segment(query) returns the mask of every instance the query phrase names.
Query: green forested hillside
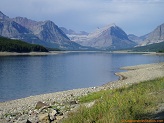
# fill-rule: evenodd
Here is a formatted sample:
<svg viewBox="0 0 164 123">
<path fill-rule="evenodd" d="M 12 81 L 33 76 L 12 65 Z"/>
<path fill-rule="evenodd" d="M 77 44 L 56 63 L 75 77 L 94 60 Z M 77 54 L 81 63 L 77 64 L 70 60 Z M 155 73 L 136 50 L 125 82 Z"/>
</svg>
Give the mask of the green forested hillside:
<svg viewBox="0 0 164 123">
<path fill-rule="evenodd" d="M 133 48 L 132 51 L 143 52 L 164 52 L 164 42 L 160 42 L 162 43 L 156 43 L 145 46 L 137 47 Z"/>
<path fill-rule="evenodd" d="M 39 45 L 31 44 L 18 40 L 9 39 L 9 38 L 0 37 L 0 51 L 2 52 L 6 52 L 4 51 L 9 52 L 18 52 L 22 53 L 23 52 L 48 52 L 48 50 L 44 47 Z"/>
</svg>

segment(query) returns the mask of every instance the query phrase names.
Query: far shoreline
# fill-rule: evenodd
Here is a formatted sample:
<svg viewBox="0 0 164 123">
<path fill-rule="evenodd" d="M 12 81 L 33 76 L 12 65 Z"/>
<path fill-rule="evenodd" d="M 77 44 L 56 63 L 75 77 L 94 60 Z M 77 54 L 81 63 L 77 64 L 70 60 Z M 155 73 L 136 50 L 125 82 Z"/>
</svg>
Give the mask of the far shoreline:
<svg viewBox="0 0 164 123">
<path fill-rule="evenodd" d="M 93 52 L 98 52 L 102 53 L 100 52 L 115 54 L 137 54 L 152 55 L 164 55 L 164 53 L 150 52 L 137 52 L 123 51 L 51 51 L 47 52 L 29 52 L 25 53 L 11 52 L 0 52 L 0 57 L 3 56 L 40 56 L 51 55 L 55 55 L 65 53 L 69 53 L 88 52 L 92 53 Z"/>
<path fill-rule="evenodd" d="M 0 52 L 0 56 L 41 56 L 50 55 L 54 55 L 63 53 L 67 53 L 69 51 L 51 51 L 47 52 L 29 52 L 25 53 L 11 52 Z"/>
</svg>

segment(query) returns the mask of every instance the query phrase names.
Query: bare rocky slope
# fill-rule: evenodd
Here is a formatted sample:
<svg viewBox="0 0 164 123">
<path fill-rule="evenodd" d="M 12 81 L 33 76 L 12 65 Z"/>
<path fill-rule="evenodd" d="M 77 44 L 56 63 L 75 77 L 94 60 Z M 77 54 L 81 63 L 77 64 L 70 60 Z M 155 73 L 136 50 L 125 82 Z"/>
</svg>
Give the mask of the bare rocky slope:
<svg viewBox="0 0 164 123">
<path fill-rule="evenodd" d="M 140 46 L 144 46 L 156 43 L 164 42 L 164 23 L 158 26 L 151 32 L 145 35 L 139 37 L 133 34 L 129 34 L 128 37 L 129 39 L 137 43 L 139 47 Z"/>
<path fill-rule="evenodd" d="M 146 38 L 144 40 L 141 44 L 142 46 L 151 44 L 155 43 L 164 42 L 164 23 L 160 25 L 156 28 L 156 29 L 149 33 L 150 34 L 145 35 Z"/>
</svg>

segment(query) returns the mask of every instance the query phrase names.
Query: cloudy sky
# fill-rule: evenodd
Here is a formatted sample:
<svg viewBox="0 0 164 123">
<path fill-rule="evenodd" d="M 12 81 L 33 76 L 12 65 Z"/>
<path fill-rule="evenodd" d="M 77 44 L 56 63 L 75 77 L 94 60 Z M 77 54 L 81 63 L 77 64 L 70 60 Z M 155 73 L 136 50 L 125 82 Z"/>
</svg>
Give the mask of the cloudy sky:
<svg viewBox="0 0 164 123">
<path fill-rule="evenodd" d="M 164 0 L 1 0 L 0 5 L 0 11 L 12 18 L 17 16 L 26 17 L 33 20 L 42 21 L 47 20 L 51 20 L 59 26 L 65 27 L 68 29 L 72 29 L 76 31 L 80 31 L 83 30 L 89 32 L 93 32 L 97 27 L 102 27 L 111 23 L 115 23 L 115 24 L 123 29 L 127 34 L 131 33 L 140 36 L 150 32 L 160 24 L 164 23 Z"/>
</svg>

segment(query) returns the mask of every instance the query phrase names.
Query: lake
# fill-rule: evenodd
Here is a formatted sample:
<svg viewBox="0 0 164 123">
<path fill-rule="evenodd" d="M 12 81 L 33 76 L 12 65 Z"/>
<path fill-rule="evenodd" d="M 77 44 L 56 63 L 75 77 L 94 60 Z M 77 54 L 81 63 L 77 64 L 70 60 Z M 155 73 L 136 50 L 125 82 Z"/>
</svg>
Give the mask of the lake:
<svg viewBox="0 0 164 123">
<path fill-rule="evenodd" d="M 21 98 L 29 96 L 60 91 L 74 89 L 79 88 L 99 86 L 111 81 L 117 80 L 118 78 L 114 73 L 122 71 L 118 68 L 125 66 L 153 63 L 164 62 L 164 56 L 151 55 L 133 54 L 118 54 L 120 53 L 115 54 L 106 52 L 70 52 L 72 53 L 67 53 L 55 55 L 37 56 L 6 56 L 0 57 L 0 102 L 5 101 Z"/>
</svg>

